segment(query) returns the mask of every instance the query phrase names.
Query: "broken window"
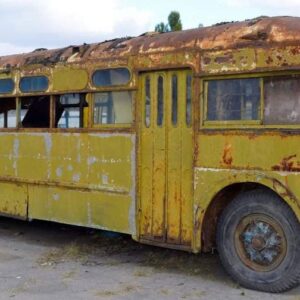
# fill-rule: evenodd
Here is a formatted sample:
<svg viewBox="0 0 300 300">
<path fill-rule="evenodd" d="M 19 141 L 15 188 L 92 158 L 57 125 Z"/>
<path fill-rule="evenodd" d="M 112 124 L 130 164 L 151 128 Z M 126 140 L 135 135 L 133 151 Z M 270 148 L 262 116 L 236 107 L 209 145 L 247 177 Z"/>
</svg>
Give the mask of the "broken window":
<svg viewBox="0 0 300 300">
<path fill-rule="evenodd" d="M 264 112 L 264 123 L 269 125 L 276 124 L 287 124 L 300 123 L 300 75 L 294 76 L 275 77 L 265 78 L 264 81 L 264 99 L 265 103 Z"/>
<path fill-rule="evenodd" d="M 239 79 L 217 80 L 207 81 L 207 120 L 212 121 L 224 121 L 247 120 L 260 120 L 260 100 L 261 96 L 260 91 L 260 78 L 251 78 L 249 79 Z"/>
<path fill-rule="evenodd" d="M 66 94 L 62 95 L 57 98 L 55 107 L 56 107 L 55 111 L 56 115 L 55 120 L 55 126 L 59 128 L 83 128 L 84 122 L 84 108 L 88 106 L 86 99 L 86 94 L 81 94 L 76 93 L 72 94 Z"/>
<path fill-rule="evenodd" d="M 50 128 L 50 96 L 39 96 L 37 97 L 25 97 L 20 99 L 20 122 L 19 127 L 28 128 Z"/>
<path fill-rule="evenodd" d="M 94 124 L 131 124 L 133 120 L 133 93 L 129 91 L 123 91 L 119 92 L 112 92 L 94 93 Z"/>
<path fill-rule="evenodd" d="M 14 81 L 12 79 L 6 78 L 8 79 L 0 79 L 0 93 L 3 94 L 12 93 L 15 87 Z"/>
<path fill-rule="evenodd" d="M 97 87 L 105 87 L 109 86 L 126 85 L 130 80 L 130 73 L 128 69 L 126 68 L 117 68 L 113 69 L 109 69 L 99 70 L 95 71 L 92 78 L 93 84 Z"/>
<path fill-rule="evenodd" d="M 16 128 L 17 123 L 16 110 L 16 99 L 14 98 L 7 98 L 3 99 L 0 99 L 0 128 Z"/>
<path fill-rule="evenodd" d="M 20 90 L 25 93 L 36 92 L 46 91 L 48 89 L 49 83 L 48 78 L 45 76 L 33 76 L 29 77 L 25 77 L 21 78 L 20 83 Z"/>
</svg>

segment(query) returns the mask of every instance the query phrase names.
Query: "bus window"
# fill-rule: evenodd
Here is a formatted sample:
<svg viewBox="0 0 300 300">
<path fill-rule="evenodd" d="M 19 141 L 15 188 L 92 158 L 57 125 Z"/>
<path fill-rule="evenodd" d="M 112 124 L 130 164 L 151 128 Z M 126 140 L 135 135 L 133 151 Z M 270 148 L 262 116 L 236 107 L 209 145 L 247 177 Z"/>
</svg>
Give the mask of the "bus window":
<svg viewBox="0 0 300 300">
<path fill-rule="evenodd" d="M 260 78 L 251 78 L 249 79 L 238 79 L 216 80 L 208 81 L 207 88 L 207 120 L 212 121 L 225 121 L 248 120 L 260 120 L 260 100 L 261 96 L 260 91 Z"/>
<path fill-rule="evenodd" d="M 178 82 L 177 75 L 173 75 L 172 78 L 172 122 L 173 126 L 175 126 L 177 125 L 178 113 Z"/>
<path fill-rule="evenodd" d="M 128 69 L 126 68 L 117 68 L 113 69 L 110 69 L 98 70 L 94 72 L 92 79 L 93 84 L 97 87 L 115 86 L 120 85 L 126 85 L 130 80 L 130 73 Z"/>
<path fill-rule="evenodd" d="M 282 77 L 272 77 L 264 79 L 264 102 L 265 106 L 264 111 L 264 123 L 269 125 L 276 124 L 287 124 L 300 123 L 300 76 L 286 76 Z"/>
<path fill-rule="evenodd" d="M 161 76 L 158 77 L 157 94 L 157 125 L 162 127 L 164 115 L 164 78 Z"/>
<path fill-rule="evenodd" d="M 12 98 L 8 99 L 0 99 L 0 128 L 16 128 L 17 123 L 16 110 L 16 100 L 15 98 Z"/>
<path fill-rule="evenodd" d="M 15 87 L 14 81 L 12 79 L 8 78 L 6 79 L 0 79 L 0 93 L 3 94 L 12 93 Z"/>
<path fill-rule="evenodd" d="M 151 123 L 151 80 L 149 76 L 147 76 L 145 80 L 145 125 L 148 129 L 150 127 Z"/>
<path fill-rule="evenodd" d="M 21 78 L 20 83 L 20 90 L 25 93 L 38 92 L 45 91 L 48 89 L 49 85 L 49 81 L 47 77 L 45 76 L 31 76 L 29 77 L 25 77 Z"/>
<path fill-rule="evenodd" d="M 192 124 L 192 77 L 191 75 L 187 75 L 186 80 L 186 124 L 189 128 Z"/>
<path fill-rule="evenodd" d="M 20 122 L 19 126 L 25 128 L 50 128 L 50 96 L 41 96 L 39 97 L 30 97 L 22 98 L 21 101 L 20 118 Z"/>
<path fill-rule="evenodd" d="M 124 91 L 120 92 L 112 92 L 94 93 L 94 124 L 98 125 L 113 124 L 131 124 L 133 120 L 133 115 L 132 111 L 133 103 L 132 99 L 133 97 L 133 93 L 129 91 Z"/>
<path fill-rule="evenodd" d="M 55 108 L 56 116 L 56 127 L 61 128 L 83 128 L 83 110 L 87 105 L 84 94 L 65 94 L 58 97 L 56 101 L 56 110 Z"/>
</svg>

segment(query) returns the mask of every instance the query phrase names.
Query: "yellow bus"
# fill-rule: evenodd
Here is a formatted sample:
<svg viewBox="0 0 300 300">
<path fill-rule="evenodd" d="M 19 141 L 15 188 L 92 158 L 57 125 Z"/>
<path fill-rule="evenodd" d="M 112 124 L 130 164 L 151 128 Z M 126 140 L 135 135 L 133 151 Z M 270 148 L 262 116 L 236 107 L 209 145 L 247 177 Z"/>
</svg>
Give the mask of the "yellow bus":
<svg viewBox="0 0 300 300">
<path fill-rule="evenodd" d="M 149 33 L 133 38 L 123 38 L 90 45 L 72 46 L 55 50 L 38 49 L 31 53 L 0 57 L 0 214 L 28 220 L 38 219 L 95 228 L 129 234 L 138 242 L 198 253 L 217 249 L 225 269 L 237 282 L 248 288 L 271 292 L 280 292 L 296 287 L 300 279 L 300 18 L 286 17 L 261 18 L 166 34 Z"/>
</svg>

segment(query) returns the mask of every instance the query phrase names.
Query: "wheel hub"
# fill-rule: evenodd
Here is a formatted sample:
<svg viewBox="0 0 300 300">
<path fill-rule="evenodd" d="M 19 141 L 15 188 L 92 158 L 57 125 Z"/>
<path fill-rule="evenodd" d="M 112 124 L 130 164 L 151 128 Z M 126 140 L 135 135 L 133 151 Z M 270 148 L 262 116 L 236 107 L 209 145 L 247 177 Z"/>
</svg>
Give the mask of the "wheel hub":
<svg viewBox="0 0 300 300">
<path fill-rule="evenodd" d="M 285 236 L 280 224 L 276 221 L 268 216 L 261 214 L 255 214 L 243 218 L 237 227 L 235 238 L 237 252 L 244 264 L 256 271 L 262 271 L 266 272 L 275 269 L 283 260 L 285 256 L 287 246 Z"/>
<path fill-rule="evenodd" d="M 266 245 L 266 240 L 265 242 L 264 237 L 260 236 L 255 236 L 252 240 L 251 245 L 255 250 L 260 251 L 264 249 Z"/>
</svg>

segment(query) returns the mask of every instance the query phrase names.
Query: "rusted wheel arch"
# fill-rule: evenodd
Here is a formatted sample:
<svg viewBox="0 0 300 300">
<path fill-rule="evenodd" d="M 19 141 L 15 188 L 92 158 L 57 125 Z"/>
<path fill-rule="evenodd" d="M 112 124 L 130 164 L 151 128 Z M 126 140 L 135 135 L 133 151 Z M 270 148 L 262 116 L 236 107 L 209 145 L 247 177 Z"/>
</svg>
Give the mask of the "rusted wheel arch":
<svg viewBox="0 0 300 300">
<path fill-rule="evenodd" d="M 207 207 L 204 214 L 203 221 L 201 228 L 201 251 L 206 252 L 210 252 L 216 248 L 216 235 L 217 225 L 219 218 L 221 214 L 227 206 L 238 194 L 252 190 L 267 190 L 281 197 L 282 201 L 286 202 L 277 192 L 266 185 L 253 182 L 242 182 L 229 185 L 220 190 L 212 199 L 210 203 Z"/>
</svg>

